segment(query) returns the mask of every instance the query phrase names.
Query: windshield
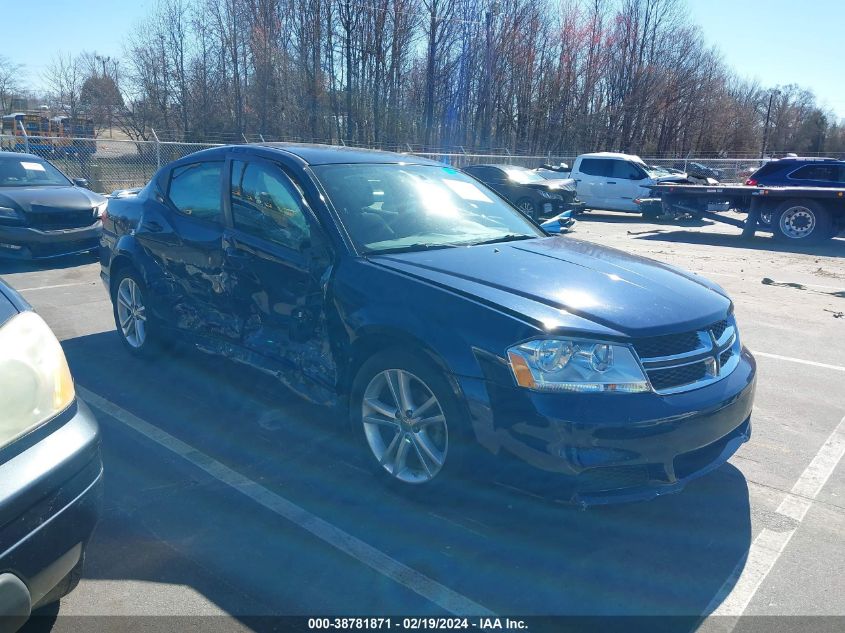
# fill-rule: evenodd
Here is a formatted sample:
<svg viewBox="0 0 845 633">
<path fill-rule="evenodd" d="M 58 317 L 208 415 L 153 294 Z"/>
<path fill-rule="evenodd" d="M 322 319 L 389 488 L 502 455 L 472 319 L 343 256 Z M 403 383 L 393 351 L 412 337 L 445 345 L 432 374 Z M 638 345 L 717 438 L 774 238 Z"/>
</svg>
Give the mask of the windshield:
<svg viewBox="0 0 845 633">
<path fill-rule="evenodd" d="M 365 253 L 445 247 L 511 239 L 527 239 L 544 235 L 542 231 L 484 186 L 454 168 L 422 165 L 384 164 L 345 164 L 316 166 L 312 169 L 321 182 L 356 246 Z"/>
<path fill-rule="evenodd" d="M 504 167 L 503 169 L 506 173 L 509 179 L 521 184 L 543 182 L 545 179 L 536 172 L 528 169 L 511 167 Z"/>
<path fill-rule="evenodd" d="M 0 157 L 0 187 L 25 186 L 67 186 L 71 183 L 59 170 L 49 163 L 36 158 L 16 158 Z"/>
</svg>

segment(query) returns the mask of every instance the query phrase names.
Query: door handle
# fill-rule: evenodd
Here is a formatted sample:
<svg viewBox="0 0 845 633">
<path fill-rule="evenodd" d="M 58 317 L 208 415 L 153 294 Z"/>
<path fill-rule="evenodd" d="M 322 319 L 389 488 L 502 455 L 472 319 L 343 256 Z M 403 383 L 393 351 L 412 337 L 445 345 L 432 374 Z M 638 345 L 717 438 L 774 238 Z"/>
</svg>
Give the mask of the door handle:
<svg viewBox="0 0 845 633">
<path fill-rule="evenodd" d="M 607 181 L 606 184 L 609 185 L 613 185 L 618 184 L 614 181 Z"/>
<path fill-rule="evenodd" d="M 149 220 L 142 223 L 142 229 L 152 233 L 157 233 L 162 232 L 165 228 L 158 222 L 153 220 Z"/>
</svg>

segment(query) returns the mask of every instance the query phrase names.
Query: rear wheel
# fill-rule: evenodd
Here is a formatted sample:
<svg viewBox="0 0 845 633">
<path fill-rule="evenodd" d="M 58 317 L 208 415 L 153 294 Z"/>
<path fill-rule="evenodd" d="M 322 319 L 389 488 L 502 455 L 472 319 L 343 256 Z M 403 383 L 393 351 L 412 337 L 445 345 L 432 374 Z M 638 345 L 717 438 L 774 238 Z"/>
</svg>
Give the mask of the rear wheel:
<svg viewBox="0 0 845 633">
<path fill-rule="evenodd" d="M 375 355 L 362 365 L 354 382 L 350 402 L 350 418 L 369 467 L 384 481 L 407 491 L 428 490 L 438 485 L 459 469 L 461 441 L 465 426 L 457 401 L 441 371 L 429 359 L 400 350 L 389 350 Z"/>
<path fill-rule="evenodd" d="M 147 289 L 139 274 L 133 268 L 123 268 L 118 274 L 114 284 L 112 300 L 114 317 L 117 331 L 125 348 L 134 355 L 143 356 L 149 354 L 159 346 L 159 338 L 156 325 L 150 318 L 147 301 Z"/>
<path fill-rule="evenodd" d="M 812 244 L 828 239 L 831 235 L 831 220 L 829 212 L 818 202 L 811 200 L 788 200 L 777 208 L 772 217 L 772 226 L 775 238 L 783 242 Z"/>
</svg>

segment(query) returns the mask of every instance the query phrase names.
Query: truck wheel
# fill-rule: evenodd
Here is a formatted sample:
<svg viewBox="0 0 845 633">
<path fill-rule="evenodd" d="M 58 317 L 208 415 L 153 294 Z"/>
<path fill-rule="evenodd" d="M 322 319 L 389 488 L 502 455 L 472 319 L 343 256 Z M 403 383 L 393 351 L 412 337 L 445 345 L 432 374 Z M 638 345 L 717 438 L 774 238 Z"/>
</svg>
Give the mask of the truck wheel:
<svg viewBox="0 0 845 633">
<path fill-rule="evenodd" d="M 831 218 L 829 213 L 818 201 L 798 199 L 796 200 L 788 200 L 778 206 L 772 216 L 772 227 L 775 239 L 783 242 L 811 244 L 817 243 L 829 238 L 831 233 Z"/>
</svg>

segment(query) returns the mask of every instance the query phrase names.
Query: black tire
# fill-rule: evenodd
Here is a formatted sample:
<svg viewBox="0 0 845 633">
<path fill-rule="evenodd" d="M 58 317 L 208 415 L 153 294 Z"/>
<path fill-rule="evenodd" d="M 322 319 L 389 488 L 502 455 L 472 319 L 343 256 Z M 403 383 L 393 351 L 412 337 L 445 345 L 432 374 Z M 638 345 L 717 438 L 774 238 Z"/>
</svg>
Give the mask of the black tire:
<svg viewBox="0 0 845 633">
<path fill-rule="evenodd" d="M 431 500 L 430 493 L 462 472 L 468 443 L 469 425 L 464 410 L 440 368 L 422 352 L 414 353 L 397 347 L 377 353 L 362 364 L 353 382 L 349 402 L 349 417 L 356 447 L 361 453 L 361 462 L 383 483 L 406 494 L 425 496 Z M 433 477 L 424 481 L 411 481 L 401 479 L 390 472 L 391 464 L 382 464 L 379 460 L 369 438 L 363 421 L 364 395 L 371 383 L 377 381 L 380 374 L 388 370 L 401 370 L 420 380 L 435 397 L 445 419 L 446 439 L 443 464 Z M 403 430 L 387 427 L 382 436 L 385 446 L 392 435 L 402 435 Z M 417 463 L 422 456 L 421 452 L 414 453 L 408 448 L 413 463 Z M 408 442 L 408 446 L 414 446 L 404 436 L 399 443 Z"/>
<path fill-rule="evenodd" d="M 118 335 L 125 349 L 132 354 L 139 357 L 148 357 L 161 349 L 161 337 L 159 333 L 160 327 L 146 310 L 147 303 L 146 299 L 147 293 L 146 285 L 140 275 L 134 268 L 124 267 L 118 271 L 112 286 L 112 295 L 113 315 Z M 144 312 L 147 317 L 145 323 L 143 340 L 140 345 L 130 342 L 123 330 L 119 314 L 118 295 L 122 283 L 127 279 L 132 280 L 136 285 L 140 293 L 141 303 L 145 308 Z"/>
<path fill-rule="evenodd" d="M 518 210 L 532 219 L 537 220 L 539 216 L 539 213 L 533 201 L 526 197 L 524 197 L 517 200 L 515 204 Z"/>
<path fill-rule="evenodd" d="M 786 200 L 779 205 L 772 215 L 772 229 L 776 240 L 787 243 L 815 244 L 830 238 L 832 231 L 832 220 L 829 211 L 816 201 L 803 199 Z"/>
</svg>

